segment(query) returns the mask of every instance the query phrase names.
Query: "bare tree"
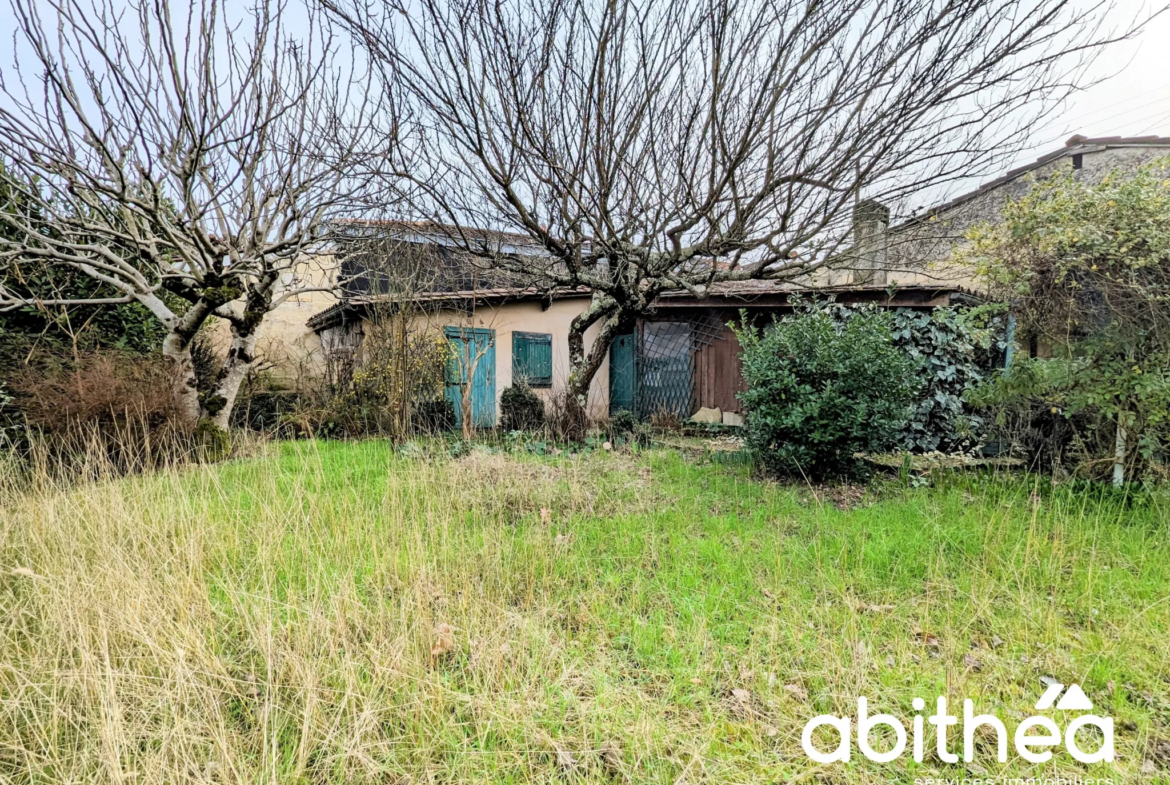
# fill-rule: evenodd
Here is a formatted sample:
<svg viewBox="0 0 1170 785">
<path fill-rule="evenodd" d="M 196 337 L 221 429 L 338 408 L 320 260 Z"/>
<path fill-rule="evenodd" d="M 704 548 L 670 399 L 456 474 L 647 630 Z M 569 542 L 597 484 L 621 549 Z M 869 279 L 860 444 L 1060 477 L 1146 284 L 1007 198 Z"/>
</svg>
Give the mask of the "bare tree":
<svg viewBox="0 0 1170 785">
<path fill-rule="evenodd" d="M 591 304 L 571 325 L 569 392 L 581 404 L 614 336 L 650 310 L 660 292 L 682 288 L 701 298 L 723 283 L 765 278 L 795 280 L 843 259 L 849 211 L 862 196 L 899 204 L 909 195 L 984 171 L 1017 149 L 1029 127 L 1067 96 L 1099 45 L 1134 33 L 1137 21 L 1107 33 L 1099 25 L 1112 6 L 1097 0 L 865 0 L 529 0 L 321 0 L 370 52 L 385 78 L 403 86 L 431 133 L 419 141 L 412 205 L 419 217 L 464 226 L 518 230 L 532 237 L 545 254 L 520 256 L 457 229 L 452 238 L 493 266 L 539 277 L 547 288 L 587 286 L 594 292 Z M 586 352 L 584 331 L 600 323 L 598 338 Z"/>
<path fill-rule="evenodd" d="M 393 145 L 397 117 L 384 93 L 369 90 L 358 64 L 309 8 L 295 14 L 284 0 L 259 0 L 245 11 L 227 0 L 12 0 L 16 48 L 15 64 L 0 75 L 0 156 L 38 211 L 0 213 L 0 308 L 140 302 L 168 329 L 162 352 L 177 363 L 183 412 L 193 424 L 203 418 L 225 428 L 241 383 L 253 360 L 257 332 L 266 314 L 285 299 L 332 283 L 306 278 L 306 259 L 323 248 L 331 218 L 351 204 L 369 176 L 361 163 L 371 141 Z M 197 332 L 209 319 L 225 319 L 230 326 L 231 346 L 211 389 L 198 390 L 189 348 Z M 61 299 L 36 287 L 36 267 L 72 267 L 104 285 L 104 294 L 81 301 Z"/>
</svg>

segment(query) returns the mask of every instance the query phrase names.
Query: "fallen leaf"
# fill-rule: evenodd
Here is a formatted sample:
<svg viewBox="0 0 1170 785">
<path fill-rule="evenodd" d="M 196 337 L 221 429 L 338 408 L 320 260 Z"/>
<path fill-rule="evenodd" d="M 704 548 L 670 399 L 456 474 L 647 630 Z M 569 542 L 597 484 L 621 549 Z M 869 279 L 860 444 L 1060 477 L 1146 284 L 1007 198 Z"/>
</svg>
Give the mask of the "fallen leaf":
<svg viewBox="0 0 1170 785">
<path fill-rule="evenodd" d="M 776 737 L 779 733 L 778 729 L 769 725 L 765 725 L 765 733 L 767 737 L 772 738 Z"/>
<path fill-rule="evenodd" d="M 431 648 L 431 657 L 437 657 L 446 654 L 454 650 L 455 646 L 454 636 L 452 627 L 448 624 L 442 623 L 435 628 L 436 639 Z"/>
<path fill-rule="evenodd" d="M 1040 679 L 1041 685 L 1046 688 L 1050 687 L 1053 685 L 1061 683 L 1056 679 L 1049 676 L 1041 676 Z"/>
<path fill-rule="evenodd" d="M 559 768 L 565 771 L 572 771 L 576 769 L 577 765 L 576 758 L 568 751 L 557 747 L 556 754 L 556 763 Z"/>
<path fill-rule="evenodd" d="M 775 596 L 772 592 L 765 588 L 761 590 L 763 595 L 770 600 L 774 600 Z"/>
<path fill-rule="evenodd" d="M 731 689 L 731 694 L 734 701 L 732 708 L 735 713 L 744 716 L 749 716 L 753 714 L 751 693 L 747 690 L 740 688 Z"/>
<path fill-rule="evenodd" d="M 896 667 L 896 661 L 893 655 L 888 655 L 885 662 L 888 667 Z"/>
<path fill-rule="evenodd" d="M 540 508 L 540 517 L 541 523 L 547 526 L 551 524 L 552 516 L 551 509 L 547 508 Z"/>
<path fill-rule="evenodd" d="M 802 702 L 806 702 L 808 699 L 808 694 L 806 689 L 801 685 L 793 683 L 784 685 L 784 690 L 790 694 L 795 699 Z"/>
<path fill-rule="evenodd" d="M 1156 764 L 1151 760 L 1147 759 L 1142 762 L 1140 773 L 1145 776 L 1154 776 L 1157 772 Z"/>
<path fill-rule="evenodd" d="M 621 772 L 622 760 L 619 742 L 611 740 L 603 744 L 599 751 L 599 755 L 602 765 L 613 773 Z"/>
<path fill-rule="evenodd" d="M 919 664 L 921 663 L 921 659 L 918 655 L 912 654 L 910 654 L 910 658 L 913 663 Z"/>
<path fill-rule="evenodd" d="M 1005 642 L 998 636 L 994 636 L 991 641 L 990 645 L 992 649 L 997 649 L 1001 647 Z"/>
<path fill-rule="evenodd" d="M 963 660 L 964 666 L 968 669 L 979 673 L 982 669 L 982 662 L 970 653 L 969 653 L 964 656 Z"/>
</svg>

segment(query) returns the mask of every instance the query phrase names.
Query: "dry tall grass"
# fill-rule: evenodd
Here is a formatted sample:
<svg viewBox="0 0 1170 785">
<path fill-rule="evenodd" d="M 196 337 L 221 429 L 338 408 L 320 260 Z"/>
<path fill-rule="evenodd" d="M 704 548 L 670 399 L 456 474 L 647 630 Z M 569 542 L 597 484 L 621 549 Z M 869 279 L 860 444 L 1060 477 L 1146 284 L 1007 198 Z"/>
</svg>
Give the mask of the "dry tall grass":
<svg viewBox="0 0 1170 785">
<path fill-rule="evenodd" d="M 309 442 L 273 447 L 265 458 L 67 487 L 5 488 L 0 523 L 0 782 L 198 782 L 541 782 L 552 781 L 757 782 L 818 773 L 798 748 L 802 722 L 823 711 L 849 712 L 859 693 L 906 714 L 910 695 L 969 694 L 1016 717 L 1035 701 L 1038 671 L 1080 680 L 1098 701 L 1106 691 L 1147 695 L 1111 707 L 1135 728 L 1122 734 L 1120 772 L 1138 772 L 1151 742 L 1167 734 L 1170 612 L 1155 597 L 1168 565 L 1141 555 L 1167 534 L 1149 522 L 1119 535 L 1106 520 L 1007 494 L 972 502 L 955 489 L 934 502 L 927 492 L 846 513 L 805 492 L 761 485 L 715 467 L 696 467 L 667 455 L 530 459 L 478 452 L 457 461 L 416 449 L 408 459 L 379 443 L 325 445 Z M 866 782 L 911 771 L 864 768 L 822 770 L 831 782 Z M 1072 551 L 1089 545 L 1099 559 L 1088 573 Z M 1064 759 L 1047 770 L 1072 771 Z"/>
</svg>

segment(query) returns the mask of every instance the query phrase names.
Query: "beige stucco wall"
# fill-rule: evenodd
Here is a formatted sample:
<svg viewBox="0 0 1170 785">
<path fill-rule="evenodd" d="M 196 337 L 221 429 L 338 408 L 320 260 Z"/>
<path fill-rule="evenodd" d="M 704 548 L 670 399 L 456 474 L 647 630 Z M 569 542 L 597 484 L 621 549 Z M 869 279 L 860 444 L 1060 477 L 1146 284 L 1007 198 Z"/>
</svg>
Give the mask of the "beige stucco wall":
<svg viewBox="0 0 1170 785">
<path fill-rule="evenodd" d="M 258 333 L 256 353 L 260 366 L 265 369 L 278 381 L 289 386 L 295 386 L 302 377 L 319 372 L 323 362 L 321 338 L 307 326 L 307 320 L 337 303 L 337 298 L 332 289 L 334 270 L 334 257 L 327 255 L 314 255 L 306 257 L 282 277 L 283 291 L 309 289 L 324 289 L 317 291 L 306 291 L 292 296 L 282 302 L 266 315 Z M 222 356 L 231 342 L 229 325 L 222 320 L 215 320 L 208 328 L 213 345 Z"/>
<path fill-rule="evenodd" d="M 588 298 L 555 300 L 546 310 L 540 302 L 517 302 L 494 306 L 480 306 L 472 313 L 450 310 L 435 311 L 418 318 L 435 330 L 450 326 L 474 327 L 493 330 L 495 334 L 495 387 L 498 417 L 500 395 L 512 382 L 512 333 L 516 331 L 551 334 L 552 346 L 552 387 L 534 390 L 547 402 L 564 391 L 569 374 L 568 335 L 572 320 L 588 307 Z M 592 420 L 599 421 L 608 419 L 609 364 L 607 355 L 591 384 L 587 410 Z M 585 333 L 586 351 L 591 349 L 600 327 L 594 326 Z"/>
</svg>

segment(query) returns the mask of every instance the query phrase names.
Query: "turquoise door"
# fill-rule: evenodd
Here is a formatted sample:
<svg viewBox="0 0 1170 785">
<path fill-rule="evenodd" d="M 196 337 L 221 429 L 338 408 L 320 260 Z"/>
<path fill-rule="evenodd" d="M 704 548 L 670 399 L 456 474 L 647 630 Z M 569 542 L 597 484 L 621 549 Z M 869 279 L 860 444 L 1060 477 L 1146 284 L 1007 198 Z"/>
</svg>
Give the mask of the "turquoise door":
<svg viewBox="0 0 1170 785">
<path fill-rule="evenodd" d="M 461 427 L 463 418 L 462 399 L 464 390 L 470 383 L 471 397 L 472 421 L 475 427 L 494 427 L 496 422 L 495 371 L 495 334 L 493 330 L 478 328 L 446 327 L 444 331 L 451 348 L 451 353 L 445 373 L 445 393 L 455 409 L 456 424 Z"/>
<path fill-rule="evenodd" d="M 615 336 L 610 351 L 610 414 L 622 410 L 635 411 L 635 339 L 633 334 Z"/>
</svg>

